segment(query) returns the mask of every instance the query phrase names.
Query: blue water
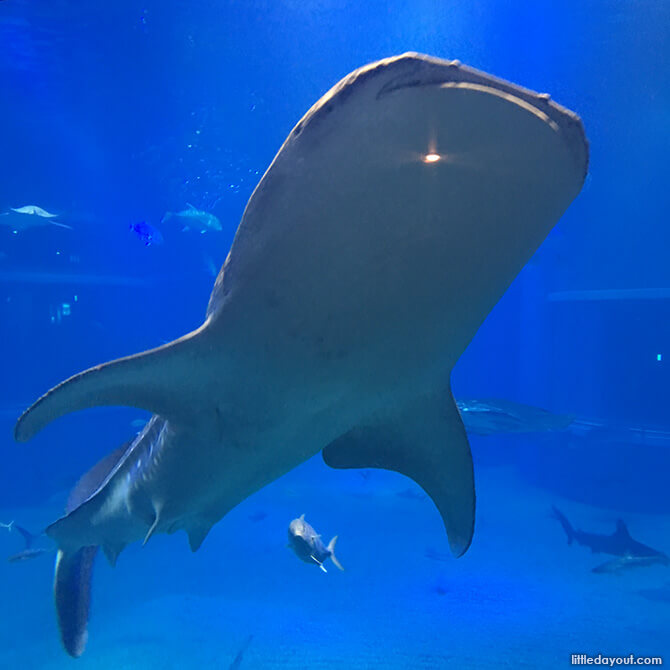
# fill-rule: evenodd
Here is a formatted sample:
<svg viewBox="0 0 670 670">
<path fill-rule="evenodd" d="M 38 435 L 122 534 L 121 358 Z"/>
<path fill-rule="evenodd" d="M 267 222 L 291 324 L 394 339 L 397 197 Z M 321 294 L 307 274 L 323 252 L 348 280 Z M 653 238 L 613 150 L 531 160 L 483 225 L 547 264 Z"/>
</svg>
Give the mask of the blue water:
<svg viewBox="0 0 670 670">
<path fill-rule="evenodd" d="M 455 397 L 499 398 L 576 416 L 576 424 L 562 433 L 471 435 L 478 495 L 477 525 L 472 546 L 462 559 L 452 559 L 439 515 L 415 483 L 389 472 L 331 471 L 318 456 L 246 500 L 217 525 L 195 555 L 181 533 L 129 546 L 114 569 L 97 560 L 87 651 L 77 664 L 89 668 L 568 668 L 573 653 L 670 657 L 670 568 L 661 565 L 601 576 L 590 569 L 607 559 L 567 542 L 550 511 L 554 504 L 582 529 L 609 534 L 621 517 L 636 539 L 670 553 L 670 420 L 667 409 L 670 363 L 670 298 L 667 157 L 670 152 L 670 6 L 665 0 L 451 1 L 248 0 L 79 3 L 62 0 L 0 1 L 0 212 L 31 203 L 56 214 L 71 230 L 48 226 L 17 232 L 0 225 L 0 448 L 0 518 L 39 531 L 62 514 L 69 489 L 91 465 L 134 435 L 146 412 L 125 407 L 89 410 L 60 419 L 26 445 L 13 442 L 12 427 L 21 411 L 54 384 L 89 366 L 159 345 L 200 326 L 215 274 L 224 260 L 248 197 L 292 127 L 315 101 L 341 78 L 364 63 L 410 50 L 453 59 L 551 96 L 581 116 L 591 146 L 589 174 L 581 193 L 488 318 L 453 372 Z M 62 668 L 74 663 L 60 647 L 51 594 L 52 555 L 0 566 L 0 668 Z M 330 565 L 327 575 L 301 562 L 285 547 L 288 522 L 303 513 L 326 541 L 336 533 L 343 574 Z M 188 203 L 219 218 L 222 230 L 203 233 L 160 224 L 165 212 L 183 210 Z M 129 227 L 142 222 L 161 230 L 162 242 L 146 245 Z M 22 549 L 20 535 L 0 529 L 0 557 Z"/>
</svg>

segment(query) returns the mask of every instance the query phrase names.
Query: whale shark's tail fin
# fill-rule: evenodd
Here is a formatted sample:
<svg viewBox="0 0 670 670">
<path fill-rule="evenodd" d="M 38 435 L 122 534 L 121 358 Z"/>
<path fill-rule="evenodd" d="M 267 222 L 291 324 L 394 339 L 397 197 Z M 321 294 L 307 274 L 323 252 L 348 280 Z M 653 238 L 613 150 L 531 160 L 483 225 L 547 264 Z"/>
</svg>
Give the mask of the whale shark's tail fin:
<svg viewBox="0 0 670 670">
<path fill-rule="evenodd" d="M 84 651 L 87 639 L 87 629 L 90 607 L 92 574 L 95 556 L 98 550 L 98 546 L 87 546 L 73 551 L 66 548 L 60 548 L 57 554 L 54 577 L 54 598 L 59 629 L 62 643 L 67 653 L 74 657 L 79 657 Z M 79 506 L 97 490 L 122 457 L 130 443 L 130 441 L 105 457 L 82 476 L 71 492 L 66 505 L 66 512 L 70 513 Z"/>
<path fill-rule="evenodd" d="M 573 527 L 565 516 L 553 505 L 552 510 L 554 518 L 557 519 L 563 528 L 567 536 L 567 541 L 570 546 L 575 536 L 575 531 Z"/>
<path fill-rule="evenodd" d="M 81 656 L 85 648 L 87 637 L 87 628 L 90 606 L 90 598 L 93 564 L 98 547 L 84 547 L 74 552 L 58 550 L 55 567 L 54 582 L 54 595 L 57 617 L 62 644 L 68 654 L 75 658 Z"/>
</svg>

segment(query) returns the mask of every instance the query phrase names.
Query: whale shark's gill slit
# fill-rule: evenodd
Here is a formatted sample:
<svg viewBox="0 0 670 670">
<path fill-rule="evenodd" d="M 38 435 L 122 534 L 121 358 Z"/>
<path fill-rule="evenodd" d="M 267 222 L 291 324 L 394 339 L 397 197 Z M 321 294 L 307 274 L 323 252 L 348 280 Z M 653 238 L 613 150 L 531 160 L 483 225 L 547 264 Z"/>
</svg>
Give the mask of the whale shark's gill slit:
<svg viewBox="0 0 670 670">
<path fill-rule="evenodd" d="M 440 512 L 453 554 L 460 557 L 468 548 L 474 531 L 475 497 L 472 457 L 464 426 L 454 400 L 450 393 L 432 393 L 417 397 L 408 405 L 374 418 L 369 424 L 355 428 L 322 449 L 325 463 L 334 468 L 380 468 L 394 471 L 409 477 L 425 490 Z"/>
</svg>

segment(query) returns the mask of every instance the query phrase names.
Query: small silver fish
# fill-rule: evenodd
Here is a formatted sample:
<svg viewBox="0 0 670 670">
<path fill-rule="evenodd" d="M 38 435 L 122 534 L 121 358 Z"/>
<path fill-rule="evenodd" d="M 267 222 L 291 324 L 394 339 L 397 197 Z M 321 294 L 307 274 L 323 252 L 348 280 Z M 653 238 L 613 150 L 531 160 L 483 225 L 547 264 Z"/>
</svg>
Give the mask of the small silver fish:
<svg viewBox="0 0 670 670">
<path fill-rule="evenodd" d="M 202 234 L 211 231 L 221 231 L 222 227 L 218 218 L 212 214 L 199 209 L 188 203 L 186 209 L 176 212 L 166 212 L 161 221 L 162 224 L 175 218 L 182 226 L 182 232 L 190 230 L 194 230 Z"/>
<path fill-rule="evenodd" d="M 13 563 L 20 562 L 32 559 L 47 553 L 54 551 L 54 549 L 44 548 L 32 548 L 28 549 L 25 549 L 7 558 L 8 562 Z"/>
<path fill-rule="evenodd" d="M 28 560 L 53 551 L 53 548 L 33 547 L 34 543 L 41 534 L 37 535 L 20 526 L 13 521 L 6 523 L 0 522 L 0 527 L 6 529 L 10 532 L 16 530 L 22 537 L 25 545 L 23 550 L 8 557 L 8 561 L 12 563 Z"/>
<path fill-rule="evenodd" d="M 289 546 L 302 561 L 309 563 L 316 563 L 323 572 L 328 572 L 323 564 L 329 557 L 340 570 L 345 570 L 335 556 L 334 552 L 337 536 L 333 537 L 327 546 L 322 542 L 319 534 L 316 533 L 313 527 L 304 520 L 304 514 L 298 518 L 291 521 L 288 530 Z"/>
</svg>

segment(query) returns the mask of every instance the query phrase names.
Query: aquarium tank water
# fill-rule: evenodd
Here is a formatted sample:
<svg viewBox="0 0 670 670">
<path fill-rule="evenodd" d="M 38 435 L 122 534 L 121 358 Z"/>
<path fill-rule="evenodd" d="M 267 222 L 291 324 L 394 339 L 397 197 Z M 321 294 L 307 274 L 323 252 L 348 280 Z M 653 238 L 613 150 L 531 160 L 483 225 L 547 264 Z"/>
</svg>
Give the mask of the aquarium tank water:
<svg viewBox="0 0 670 670">
<path fill-rule="evenodd" d="M 411 670 L 657 666 L 670 662 L 670 241 L 667 157 L 670 153 L 670 3 L 666 0 L 367 0 L 115 0 L 0 0 L 0 548 L 0 668 L 15 669 Z"/>
</svg>

